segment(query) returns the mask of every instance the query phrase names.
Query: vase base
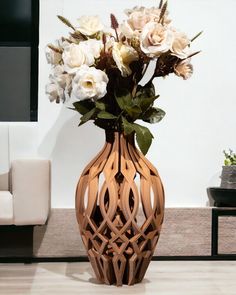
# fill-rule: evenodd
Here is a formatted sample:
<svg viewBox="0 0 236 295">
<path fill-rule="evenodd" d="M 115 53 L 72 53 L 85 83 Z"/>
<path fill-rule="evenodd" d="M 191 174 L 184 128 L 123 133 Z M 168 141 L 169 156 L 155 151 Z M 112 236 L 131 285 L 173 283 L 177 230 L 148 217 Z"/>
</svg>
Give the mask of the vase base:
<svg viewBox="0 0 236 295">
<path fill-rule="evenodd" d="M 128 258 L 123 255 L 115 255 L 112 257 L 105 257 L 104 255 L 100 255 L 91 250 L 88 256 L 97 279 L 99 282 L 108 285 L 114 285 L 118 286 L 127 285 L 133 285 L 141 282 L 144 277 L 149 264 L 152 258 L 153 254 L 149 251 L 143 252 L 139 255 L 135 254 Z"/>
</svg>

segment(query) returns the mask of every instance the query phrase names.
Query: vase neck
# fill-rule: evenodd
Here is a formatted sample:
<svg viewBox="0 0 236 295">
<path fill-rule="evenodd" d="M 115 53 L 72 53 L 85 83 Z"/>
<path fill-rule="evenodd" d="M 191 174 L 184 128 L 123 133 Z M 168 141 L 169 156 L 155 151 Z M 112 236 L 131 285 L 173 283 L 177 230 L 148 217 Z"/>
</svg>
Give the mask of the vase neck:
<svg viewBox="0 0 236 295">
<path fill-rule="evenodd" d="M 135 133 L 128 134 L 130 135 L 125 135 L 124 132 L 116 132 L 108 130 L 106 130 L 106 142 L 113 143 L 115 143 L 117 141 L 121 142 L 124 141 L 128 142 L 133 145 L 135 145 L 134 134 Z"/>
</svg>

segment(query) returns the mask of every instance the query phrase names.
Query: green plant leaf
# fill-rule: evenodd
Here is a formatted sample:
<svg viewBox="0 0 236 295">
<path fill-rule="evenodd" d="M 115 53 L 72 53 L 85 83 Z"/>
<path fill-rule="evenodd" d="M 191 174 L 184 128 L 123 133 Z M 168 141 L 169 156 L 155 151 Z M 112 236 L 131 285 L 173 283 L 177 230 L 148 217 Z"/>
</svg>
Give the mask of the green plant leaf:
<svg viewBox="0 0 236 295">
<path fill-rule="evenodd" d="M 129 107 L 129 105 L 125 107 L 125 110 L 130 117 L 131 117 L 132 121 L 134 121 L 139 117 L 142 112 L 142 109 L 137 105 L 130 105 Z"/>
<path fill-rule="evenodd" d="M 105 119 L 96 118 L 94 121 L 94 124 L 99 127 L 105 130 L 114 130 L 114 131 L 116 130 L 117 132 L 116 125 L 115 126 L 114 121 Z"/>
<path fill-rule="evenodd" d="M 126 118 L 122 116 L 122 121 L 125 135 L 129 135 L 130 134 L 133 132 L 135 132 L 135 124 L 133 123 L 128 122 Z"/>
<path fill-rule="evenodd" d="M 132 123 L 128 122 L 126 118 L 122 117 L 122 121 L 124 130 L 124 133 L 127 135 L 133 132 L 137 133 L 136 134 L 136 139 L 139 147 L 142 153 L 145 155 L 148 151 L 152 142 L 153 136 L 152 134 L 147 127 L 142 126 L 136 123 Z"/>
<path fill-rule="evenodd" d="M 115 94 L 116 100 L 121 110 L 126 110 L 126 107 L 131 105 L 132 101 L 132 98 L 131 93 L 128 92 L 128 91 L 124 91 L 118 94 L 118 93 Z"/>
<path fill-rule="evenodd" d="M 85 115 L 87 113 L 95 107 L 95 103 L 90 100 L 81 100 L 83 101 L 78 101 L 73 103 L 74 108 L 75 106 L 76 111 L 78 111 L 81 115 Z"/>
<path fill-rule="evenodd" d="M 148 128 L 135 123 L 133 123 L 137 126 L 135 126 L 136 138 L 138 145 L 143 154 L 146 155 L 150 147 L 152 142 L 153 136 L 149 129 Z"/>
<path fill-rule="evenodd" d="M 165 112 L 162 109 L 158 108 L 153 107 L 149 108 L 142 116 L 141 119 L 146 122 L 151 123 L 151 124 L 160 122 L 164 117 L 165 116 Z"/>
<path fill-rule="evenodd" d="M 83 125 L 85 123 L 91 119 L 94 119 L 95 117 L 94 115 L 96 114 L 97 110 L 98 109 L 94 108 L 92 109 L 81 117 L 80 119 L 80 123 L 79 126 Z"/>
<path fill-rule="evenodd" d="M 95 102 L 96 108 L 98 108 L 100 110 L 105 111 L 106 107 L 106 104 L 102 102 L 98 101 Z"/>
<path fill-rule="evenodd" d="M 143 86 L 145 87 L 139 86 L 133 101 L 134 103 L 135 104 L 139 106 L 142 110 L 142 112 L 145 112 L 148 108 L 152 106 L 154 102 L 159 96 L 158 94 L 156 97 L 155 93 L 155 89 L 153 84 L 152 83 L 150 84 Z"/>
<path fill-rule="evenodd" d="M 153 106 L 154 101 L 160 96 L 158 95 L 156 96 L 148 97 L 144 97 L 140 96 L 135 98 L 134 101 L 134 103 L 138 105 L 141 108 L 142 112 L 146 112 L 149 108 Z"/>
<path fill-rule="evenodd" d="M 137 91 L 135 97 L 140 97 L 138 96 L 145 97 L 151 97 L 155 96 L 155 88 L 153 83 L 149 83 L 143 86 L 139 85 L 138 86 Z"/>
<path fill-rule="evenodd" d="M 103 119 L 117 119 L 117 116 L 115 116 L 112 114 L 108 112 L 104 111 L 100 111 L 97 116 L 98 118 Z"/>
</svg>

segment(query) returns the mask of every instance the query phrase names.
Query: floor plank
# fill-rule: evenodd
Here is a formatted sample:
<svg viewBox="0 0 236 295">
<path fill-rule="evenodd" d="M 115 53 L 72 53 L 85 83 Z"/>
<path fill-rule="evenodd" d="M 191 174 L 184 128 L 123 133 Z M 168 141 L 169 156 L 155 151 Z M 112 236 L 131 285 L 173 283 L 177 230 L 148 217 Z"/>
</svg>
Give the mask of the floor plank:
<svg viewBox="0 0 236 295">
<path fill-rule="evenodd" d="M 236 295 L 236 261 L 152 261 L 145 278 L 141 284 L 128 287 L 128 286 L 119 287 L 102 285 L 98 283 L 94 277 L 93 272 L 89 263 L 55 263 L 15 264 L 0 264 L 0 295 L 14 295 L 43 294 L 48 295 L 93 294 L 115 294 L 146 294 L 150 295 L 154 294 L 167 295 Z"/>
</svg>

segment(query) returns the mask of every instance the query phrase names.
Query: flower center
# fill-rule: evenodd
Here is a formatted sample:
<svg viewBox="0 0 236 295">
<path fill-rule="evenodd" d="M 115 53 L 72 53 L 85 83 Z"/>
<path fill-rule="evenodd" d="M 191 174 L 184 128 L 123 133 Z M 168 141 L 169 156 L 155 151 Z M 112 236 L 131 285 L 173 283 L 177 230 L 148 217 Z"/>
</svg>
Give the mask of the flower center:
<svg viewBox="0 0 236 295">
<path fill-rule="evenodd" d="M 164 39 L 164 32 L 160 31 L 155 31 L 151 33 L 149 38 L 149 42 L 153 45 L 158 45 L 162 43 Z"/>
<path fill-rule="evenodd" d="M 89 80 L 83 82 L 83 86 L 86 88 L 93 88 L 93 82 Z"/>
</svg>

